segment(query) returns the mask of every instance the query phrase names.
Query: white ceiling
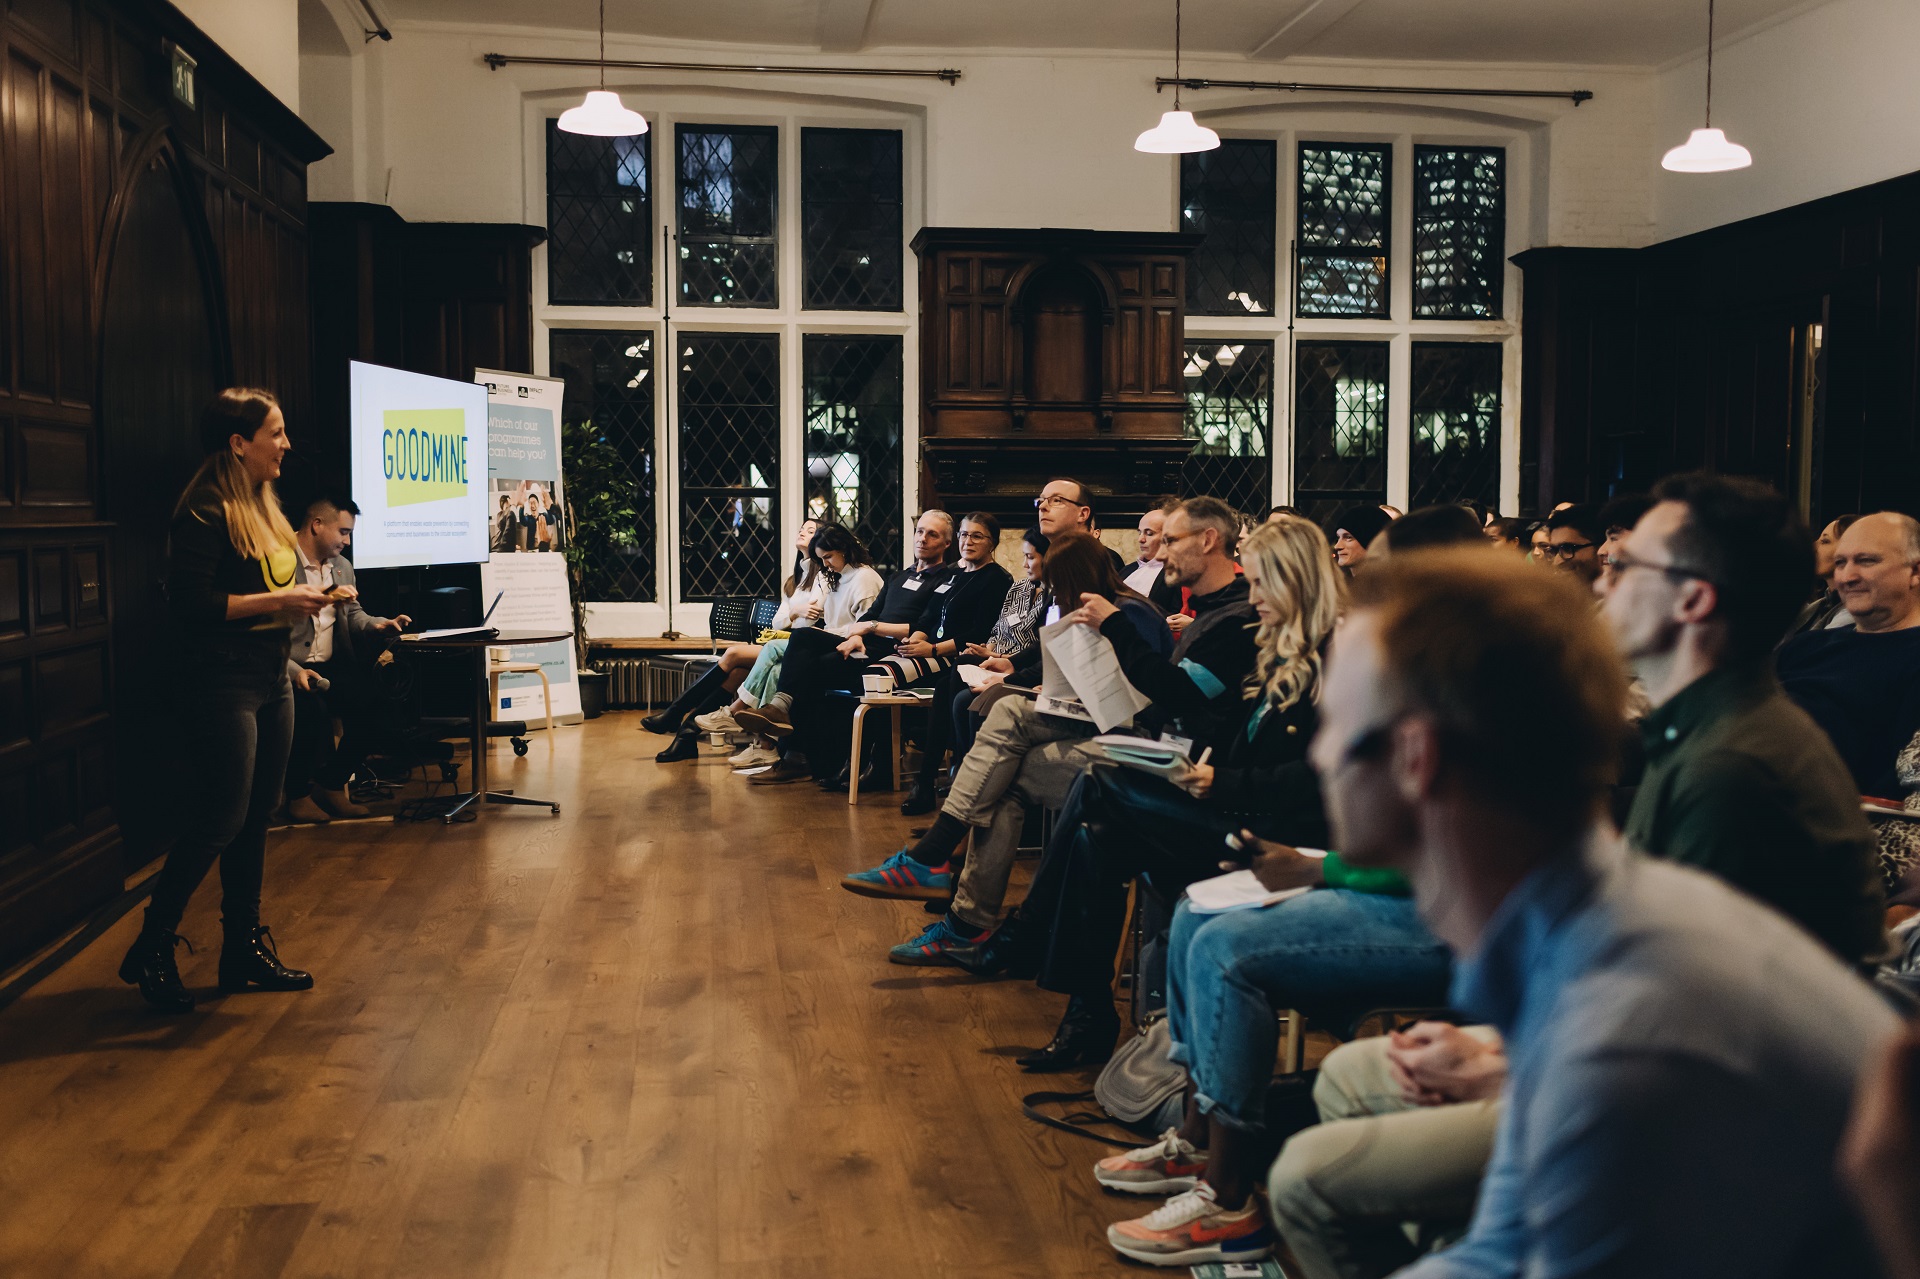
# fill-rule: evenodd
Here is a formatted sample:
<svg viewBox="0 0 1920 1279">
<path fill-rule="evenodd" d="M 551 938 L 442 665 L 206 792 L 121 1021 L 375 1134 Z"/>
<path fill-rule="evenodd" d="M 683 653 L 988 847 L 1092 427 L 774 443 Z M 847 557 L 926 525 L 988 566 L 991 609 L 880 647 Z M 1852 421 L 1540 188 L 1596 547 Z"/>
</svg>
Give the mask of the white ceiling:
<svg viewBox="0 0 1920 1279">
<path fill-rule="evenodd" d="M 1659 66 L 1701 51 L 1705 43 L 1706 0 L 1187 0 L 1184 19 L 1184 46 L 1191 51 L 1275 60 L 1298 56 L 1346 59 Z M 1171 50 L 1173 0 L 695 0 L 606 0 L 609 30 L 664 39 L 789 46 L 828 51 L 899 48 L 962 52 L 972 49 Z M 595 0 L 379 0 L 379 8 L 393 19 L 590 31 L 598 20 Z M 1717 0 L 1718 35 L 1730 36 L 1831 0 Z"/>
</svg>

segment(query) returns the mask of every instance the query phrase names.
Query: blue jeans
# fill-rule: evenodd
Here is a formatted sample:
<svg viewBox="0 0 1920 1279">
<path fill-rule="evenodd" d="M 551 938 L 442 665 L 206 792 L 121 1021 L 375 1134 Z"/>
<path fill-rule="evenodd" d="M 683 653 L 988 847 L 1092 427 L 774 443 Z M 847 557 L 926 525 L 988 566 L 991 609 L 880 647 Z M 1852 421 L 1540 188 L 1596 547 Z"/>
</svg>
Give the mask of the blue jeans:
<svg viewBox="0 0 1920 1279">
<path fill-rule="evenodd" d="M 1277 1009 L 1295 1009 L 1317 1018 L 1349 1019 L 1374 1008 L 1444 1004 L 1451 968 L 1450 953 L 1418 921 L 1412 899 L 1321 887 L 1268 908 L 1196 915 L 1183 899 L 1173 916 L 1168 953 L 1168 1010 L 1173 1060 L 1186 1066 L 1195 1088 L 1197 1108 L 1236 1128 L 1259 1132 L 1264 1126 L 1266 1094 L 1278 1051 Z"/>
<path fill-rule="evenodd" d="M 777 691 L 782 661 L 787 650 L 788 639 L 775 639 L 761 646 L 754 663 L 738 692 L 739 699 L 750 707 L 762 706 Z"/>
</svg>

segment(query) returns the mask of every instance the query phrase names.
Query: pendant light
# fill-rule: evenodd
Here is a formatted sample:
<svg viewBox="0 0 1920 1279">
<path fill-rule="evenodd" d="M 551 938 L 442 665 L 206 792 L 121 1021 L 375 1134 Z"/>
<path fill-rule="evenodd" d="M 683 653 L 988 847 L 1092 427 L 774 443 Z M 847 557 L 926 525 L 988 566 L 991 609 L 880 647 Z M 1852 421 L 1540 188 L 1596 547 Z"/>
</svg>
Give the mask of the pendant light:
<svg viewBox="0 0 1920 1279">
<path fill-rule="evenodd" d="M 587 92 L 583 104 L 569 109 L 560 116 L 557 123 L 560 130 L 576 134 L 609 137 L 645 135 L 649 127 L 643 116 L 625 107 L 618 94 L 607 90 L 605 86 L 605 0 L 600 0 L 599 13 L 600 55 L 599 59 L 600 89 Z"/>
<path fill-rule="evenodd" d="M 1722 130 L 1711 126 L 1711 92 L 1714 18 L 1714 0 L 1708 0 L 1709 17 L 1706 62 L 1706 112 L 1705 127 L 1693 130 L 1685 143 L 1666 152 L 1661 162 L 1663 169 L 1684 173 L 1704 173 L 1728 171 L 1749 167 L 1752 163 L 1751 153 L 1744 147 L 1729 141 Z"/>
<path fill-rule="evenodd" d="M 1176 0 L 1175 91 L 1173 109 L 1163 114 L 1158 125 L 1139 134 L 1134 145 L 1137 151 L 1156 154 L 1185 154 L 1217 149 L 1221 144 L 1218 134 L 1211 129 L 1198 124 L 1191 113 L 1180 109 L 1181 0 Z"/>
</svg>

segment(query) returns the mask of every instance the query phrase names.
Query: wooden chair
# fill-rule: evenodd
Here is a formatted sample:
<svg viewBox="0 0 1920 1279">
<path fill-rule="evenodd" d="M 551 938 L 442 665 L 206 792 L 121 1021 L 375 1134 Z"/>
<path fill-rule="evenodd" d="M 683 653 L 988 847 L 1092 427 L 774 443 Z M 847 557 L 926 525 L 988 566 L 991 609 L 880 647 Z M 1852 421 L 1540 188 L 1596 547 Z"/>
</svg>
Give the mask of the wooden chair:
<svg viewBox="0 0 1920 1279">
<path fill-rule="evenodd" d="M 890 716 L 891 742 L 891 789 L 898 791 L 903 784 L 903 760 L 905 745 L 902 729 L 902 711 L 905 707 L 926 705 L 925 699 L 897 692 L 868 693 L 859 697 L 853 712 L 850 752 L 848 804 L 854 806 L 858 803 L 860 775 L 862 771 L 864 720 L 869 711 L 876 707 L 888 708 Z"/>
<path fill-rule="evenodd" d="M 554 726 L 552 715 L 550 682 L 541 664 L 533 662 L 516 662 L 503 657 L 497 658 L 492 655 L 502 650 L 489 650 L 490 659 L 488 669 L 490 704 L 497 708 L 499 701 L 499 682 L 502 675 L 510 673 L 533 673 L 538 675 L 543 692 L 544 727 L 550 734 Z"/>
</svg>

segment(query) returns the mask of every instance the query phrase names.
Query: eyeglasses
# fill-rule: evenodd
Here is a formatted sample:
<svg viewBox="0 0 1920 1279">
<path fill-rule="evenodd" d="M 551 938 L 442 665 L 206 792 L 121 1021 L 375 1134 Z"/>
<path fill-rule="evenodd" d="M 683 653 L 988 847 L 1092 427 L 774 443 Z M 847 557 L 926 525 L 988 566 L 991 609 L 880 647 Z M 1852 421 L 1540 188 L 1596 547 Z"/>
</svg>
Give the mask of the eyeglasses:
<svg viewBox="0 0 1920 1279">
<path fill-rule="evenodd" d="M 1608 559 L 1615 577 L 1634 568 L 1650 570 L 1673 578 L 1701 580 L 1713 585 L 1712 579 L 1697 571 L 1676 565 L 1663 565 L 1637 559 L 1623 552 L 1615 552 Z"/>
<path fill-rule="evenodd" d="M 1039 497 L 1034 500 L 1035 509 L 1046 509 L 1056 505 L 1077 506 L 1082 504 L 1056 494 Z"/>
<path fill-rule="evenodd" d="M 1558 559 L 1571 559 L 1580 551 L 1593 548 L 1597 544 L 1590 542 L 1570 543 L 1550 544 L 1541 549 L 1546 557 Z"/>
</svg>

